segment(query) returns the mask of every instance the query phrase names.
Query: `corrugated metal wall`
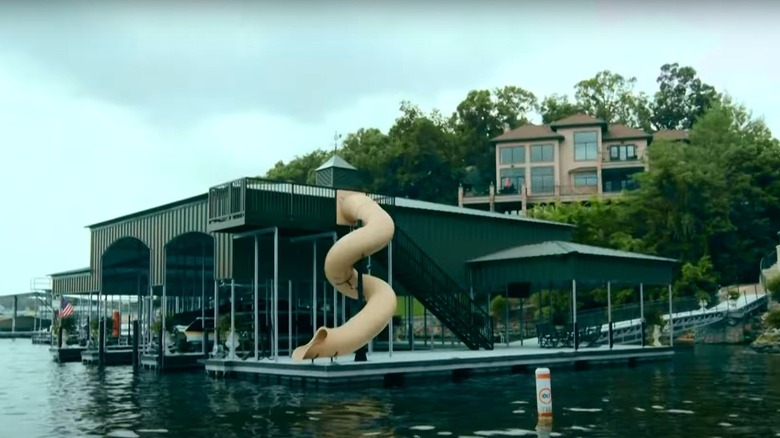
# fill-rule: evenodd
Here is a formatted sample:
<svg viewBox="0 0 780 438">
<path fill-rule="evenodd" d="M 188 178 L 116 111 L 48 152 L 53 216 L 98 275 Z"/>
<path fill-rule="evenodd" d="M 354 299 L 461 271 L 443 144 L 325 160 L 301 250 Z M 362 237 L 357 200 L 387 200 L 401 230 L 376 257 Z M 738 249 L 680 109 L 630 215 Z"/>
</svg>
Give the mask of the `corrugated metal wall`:
<svg viewBox="0 0 780 438">
<path fill-rule="evenodd" d="M 151 250 L 152 284 L 157 285 L 164 283 L 165 249 L 165 244 L 177 236 L 189 232 L 206 232 L 207 226 L 207 213 L 208 203 L 206 199 L 202 199 L 189 204 L 175 207 L 169 210 L 155 212 L 149 215 L 125 220 L 97 227 L 91 230 L 91 265 L 97 282 L 96 286 L 100 289 L 101 269 L 101 256 L 113 243 L 124 237 L 134 237 L 145 243 Z M 215 275 L 218 280 L 232 277 L 232 252 L 233 242 L 230 235 L 221 233 L 213 234 L 215 241 Z"/>
<path fill-rule="evenodd" d="M 394 207 L 393 217 L 398 227 L 402 229 L 455 280 L 465 286 L 466 282 L 466 261 L 471 259 L 516 246 L 552 240 L 570 241 L 572 231 L 571 227 L 527 221 L 513 220 L 484 216 L 442 212 L 401 207 Z"/>
<path fill-rule="evenodd" d="M 608 281 L 618 285 L 666 285 L 672 281 L 674 267 L 672 263 L 657 262 L 613 257 L 593 257 L 577 255 L 509 260 L 472 264 L 472 279 L 477 292 L 493 292 L 501 290 L 510 282 L 530 282 L 536 287 L 544 287 L 549 283 L 566 283 L 576 279 L 583 286 L 604 285 Z"/>
<path fill-rule="evenodd" d="M 61 276 L 52 276 L 52 289 L 55 294 L 70 293 L 89 293 L 97 291 L 97 283 L 91 273 L 87 272 L 88 273 L 80 273 Z"/>
</svg>

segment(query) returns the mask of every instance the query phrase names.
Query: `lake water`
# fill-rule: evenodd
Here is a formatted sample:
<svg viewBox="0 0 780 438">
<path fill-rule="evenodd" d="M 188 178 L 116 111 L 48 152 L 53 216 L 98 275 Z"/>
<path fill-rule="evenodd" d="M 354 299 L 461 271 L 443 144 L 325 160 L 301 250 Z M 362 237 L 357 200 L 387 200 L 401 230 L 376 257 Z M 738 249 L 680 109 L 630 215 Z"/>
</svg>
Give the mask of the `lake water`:
<svg viewBox="0 0 780 438">
<path fill-rule="evenodd" d="M 140 437 L 403 437 L 467 437 L 536 436 L 535 385 L 533 375 L 509 375 L 476 378 L 460 383 L 434 384 L 402 389 L 325 392 L 291 390 L 282 386 L 264 386 L 240 380 L 214 380 L 199 372 L 161 375 L 147 371 L 134 374 L 129 367 L 109 367 L 102 371 L 79 363 L 57 364 L 51 360 L 46 346 L 31 345 L 29 340 L 0 340 L 0 437 L 95 437 L 99 436 Z M 780 437 L 780 357 L 754 354 L 742 347 L 700 346 L 680 348 L 672 362 L 579 371 L 553 370 L 552 382 L 555 414 L 553 436 L 576 437 Z"/>
</svg>

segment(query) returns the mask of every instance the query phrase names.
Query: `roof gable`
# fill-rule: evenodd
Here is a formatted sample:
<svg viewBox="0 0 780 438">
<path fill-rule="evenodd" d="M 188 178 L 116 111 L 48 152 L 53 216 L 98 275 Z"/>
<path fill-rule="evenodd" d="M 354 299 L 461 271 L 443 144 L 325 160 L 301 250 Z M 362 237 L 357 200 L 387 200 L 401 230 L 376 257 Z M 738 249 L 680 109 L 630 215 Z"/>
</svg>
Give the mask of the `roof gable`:
<svg viewBox="0 0 780 438">
<path fill-rule="evenodd" d="M 653 138 L 656 140 L 681 141 L 688 140 L 689 132 L 688 130 L 659 130 L 653 134 Z"/>
<path fill-rule="evenodd" d="M 563 241 L 548 241 L 536 244 L 518 246 L 490 254 L 468 261 L 468 263 L 474 263 L 533 258 L 538 257 L 544 257 L 559 256 L 575 254 L 630 259 L 674 263 L 678 262 L 673 259 L 643 254 L 617 250 Z"/>
<path fill-rule="evenodd" d="M 524 140 L 536 140 L 551 139 L 562 140 L 563 136 L 555 132 L 548 125 L 537 125 L 529 123 L 504 133 L 492 139 L 493 142 L 506 142 Z"/>
<path fill-rule="evenodd" d="M 315 171 L 318 171 L 330 168 L 339 168 L 351 170 L 358 170 L 345 160 L 338 155 L 334 154 L 334 155 L 317 168 Z"/>
<path fill-rule="evenodd" d="M 581 126 L 600 126 L 604 127 L 608 124 L 604 120 L 585 114 L 576 114 L 556 121 L 550 124 L 550 127 L 555 130 L 559 128 Z"/>
<path fill-rule="evenodd" d="M 608 126 L 608 130 L 603 136 L 603 141 L 627 139 L 648 139 L 652 138 L 652 135 L 645 132 L 644 131 L 620 124 L 612 124 Z"/>
</svg>

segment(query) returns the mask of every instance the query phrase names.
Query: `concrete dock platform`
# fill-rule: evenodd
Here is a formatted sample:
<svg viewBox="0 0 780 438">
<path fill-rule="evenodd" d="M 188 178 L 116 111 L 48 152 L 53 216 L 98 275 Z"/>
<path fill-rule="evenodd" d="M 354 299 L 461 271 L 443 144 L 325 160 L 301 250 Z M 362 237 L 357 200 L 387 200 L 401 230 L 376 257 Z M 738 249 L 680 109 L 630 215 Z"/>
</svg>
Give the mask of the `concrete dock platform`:
<svg viewBox="0 0 780 438">
<path fill-rule="evenodd" d="M 671 347 L 648 347 L 617 345 L 610 349 L 606 346 L 578 350 L 531 347 L 498 346 L 492 351 L 475 351 L 463 349 L 444 349 L 432 351 L 413 351 L 395 352 L 391 355 L 386 352 L 375 352 L 369 356 L 367 362 L 354 362 L 354 355 L 332 359 L 319 359 L 312 361 L 294 362 L 288 357 L 281 357 L 277 360 L 269 359 L 253 360 L 237 360 L 209 358 L 204 361 L 207 374 L 213 377 L 232 377 L 249 379 L 265 383 L 282 384 L 298 387 L 387 387 L 402 386 L 414 380 L 461 380 L 480 374 L 492 374 L 533 372 L 534 368 L 540 366 L 554 368 L 568 367 L 580 369 L 601 364 L 633 365 L 639 362 L 670 360 L 674 353 Z"/>
</svg>

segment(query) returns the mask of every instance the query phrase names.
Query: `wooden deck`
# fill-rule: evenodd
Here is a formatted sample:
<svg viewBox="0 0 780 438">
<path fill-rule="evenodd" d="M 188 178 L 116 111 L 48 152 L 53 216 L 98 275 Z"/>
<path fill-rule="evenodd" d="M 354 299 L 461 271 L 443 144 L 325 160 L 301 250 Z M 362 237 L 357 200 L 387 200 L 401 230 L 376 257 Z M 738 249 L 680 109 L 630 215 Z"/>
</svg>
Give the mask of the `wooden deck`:
<svg viewBox="0 0 780 438">
<path fill-rule="evenodd" d="M 266 383 L 287 384 L 292 386 L 309 387 L 382 387 L 403 386 L 415 380 L 433 381 L 438 380 L 460 380 L 481 374 L 491 374 L 533 372 L 534 368 L 540 366 L 556 368 L 565 367 L 579 369 L 598 364 L 632 365 L 645 361 L 669 360 L 674 353 L 671 347 L 644 347 L 619 345 L 610 350 L 607 346 L 579 350 L 530 347 L 503 346 L 491 351 L 476 351 L 457 349 L 416 352 L 373 353 L 366 362 L 354 362 L 354 356 L 347 356 L 336 359 L 319 359 L 314 361 L 294 362 L 286 356 L 277 360 L 231 360 L 210 358 L 204 361 L 206 370 L 210 376 L 246 378 Z"/>
</svg>

